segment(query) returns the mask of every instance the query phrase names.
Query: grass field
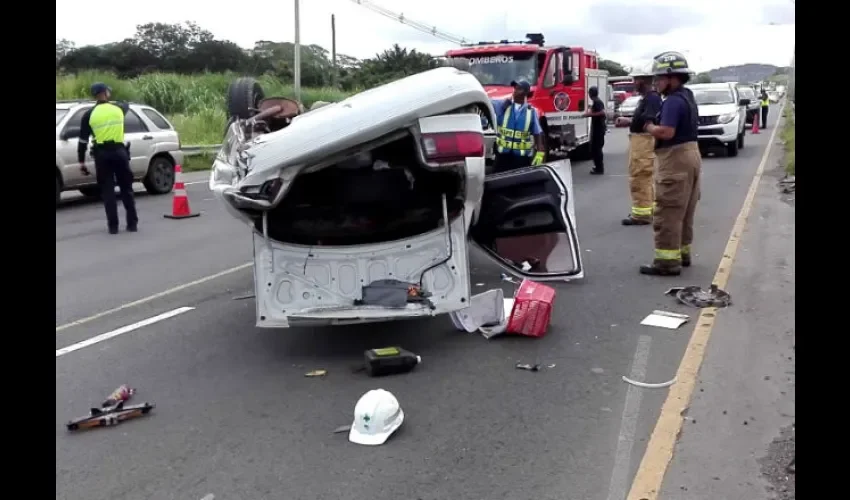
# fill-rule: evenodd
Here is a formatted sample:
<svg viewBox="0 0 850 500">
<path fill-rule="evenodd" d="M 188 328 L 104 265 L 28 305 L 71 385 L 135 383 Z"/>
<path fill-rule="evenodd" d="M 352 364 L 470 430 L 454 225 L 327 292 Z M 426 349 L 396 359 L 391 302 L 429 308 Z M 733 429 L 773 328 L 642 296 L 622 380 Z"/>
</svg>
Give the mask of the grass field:
<svg viewBox="0 0 850 500">
<path fill-rule="evenodd" d="M 784 127 L 782 131 L 782 139 L 784 143 L 785 150 L 784 163 L 785 169 L 788 175 L 795 175 L 795 115 L 789 102 L 785 109 L 785 118 Z"/>
<path fill-rule="evenodd" d="M 112 87 L 114 99 L 138 102 L 153 106 L 168 117 L 179 133 L 183 144 L 192 145 L 217 144 L 221 141 L 226 121 L 225 112 L 225 96 L 229 83 L 240 75 L 232 74 L 218 74 L 184 75 L 157 73 L 148 74 L 129 80 L 122 80 L 110 73 L 92 71 L 56 77 L 56 100 L 90 98 L 89 89 L 93 82 L 104 82 Z M 333 88 L 302 88 L 302 100 L 307 107 L 317 100 L 335 102 L 344 99 L 348 94 Z M 273 77 L 263 76 L 259 80 L 267 96 L 294 97 L 292 85 L 285 85 Z"/>
</svg>

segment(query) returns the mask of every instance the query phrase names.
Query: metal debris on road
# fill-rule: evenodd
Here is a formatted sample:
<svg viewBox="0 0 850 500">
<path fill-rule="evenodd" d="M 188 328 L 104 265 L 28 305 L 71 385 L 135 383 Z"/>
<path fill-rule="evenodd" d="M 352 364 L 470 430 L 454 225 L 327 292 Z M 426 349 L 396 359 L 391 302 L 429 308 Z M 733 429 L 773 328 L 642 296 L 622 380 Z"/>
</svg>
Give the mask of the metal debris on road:
<svg viewBox="0 0 850 500">
<path fill-rule="evenodd" d="M 713 307 L 716 308 L 723 308 L 731 305 L 731 297 L 729 293 L 719 288 L 713 283 L 707 291 L 698 286 L 676 287 L 670 288 L 664 295 L 675 296 L 680 303 L 694 307 L 701 308 Z"/>
<path fill-rule="evenodd" d="M 244 300 L 248 299 L 255 298 L 255 294 L 245 294 L 247 295 L 243 295 L 234 297 L 233 298 L 232 300 L 236 301 L 237 300 Z"/>
<path fill-rule="evenodd" d="M 795 176 L 789 176 L 779 181 L 779 184 L 783 194 L 789 194 L 795 192 Z"/>
<path fill-rule="evenodd" d="M 303 376 L 308 377 L 322 377 L 326 375 L 327 374 L 327 370 L 321 369 L 317 369 L 319 370 L 313 370 L 308 372 Z"/>
<path fill-rule="evenodd" d="M 689 319 L 688 315 L 659 310 L 655 310 L 640 322 L 641 325 L 658 327 L 670 329 L 677 329 L 687 322 Z"/>
<path fill-rule="evenodd" d="M 515 366 L 516 369 L 518 369 L 535 372 L 540 371 L 542 365 L 538 364 L 531 364 L 517 363 Z"/>
<path fill-rule="evenodd" d="M 334 429 L 333 433 L 336 434 L 347 432 L 349 432 L 351 428 L 351 424 L 346 424 L 348 425 L 343 425 L 338 427 Z"/>
<path fill-rule="evenodd" d="M 677 381 L 677 377 L 675 377 L 671 380 L 666 382 L 658 383 L 648 383 L 636 381 L 629 378 L 625 376 L 622 376 L 622 380 L 625 382 L 638 387 L 651 389 L 662 388 L 668 387 L 672 385 Z"/>
<path fill-rule="evenodd" d="M 136 391 L 126 385 L 122 385 L 109 395 L 99 408 L 91 408 L 89 415 L 69 421 L 66 425 L 68 431 L 116 425 L 125 420 L 145 415 L 153 409 L 155 405 L 148 403 L 137 405 L 125 406 L 124 403 L 129 400 Z"/>
</svg>

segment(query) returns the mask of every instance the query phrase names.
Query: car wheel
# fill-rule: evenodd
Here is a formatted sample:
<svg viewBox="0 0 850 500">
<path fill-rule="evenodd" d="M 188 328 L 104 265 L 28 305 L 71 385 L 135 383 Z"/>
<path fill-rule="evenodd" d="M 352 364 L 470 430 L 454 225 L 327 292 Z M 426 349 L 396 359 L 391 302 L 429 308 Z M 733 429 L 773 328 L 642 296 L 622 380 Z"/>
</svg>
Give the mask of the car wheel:
<svg viewBox="0 0 850 500">
<path fill-rule="evenodd" d="M 745 145 L 745 133 L 743 130 L 738 136 L 737 142 L 737 146 L 739 149 L 743 149 Z"/>
<path fill-rule="evenodd" d="M 237 79 L 229 85 L 227 96 L 227 108 L 229 116 L 241 119 L 247 119 L 255 114 L 260 102 L 264 99 L 265 95 L 261 85 L 255 79 L 248 77 L 243 77 Z"/>
<path fill-rule="evenodd" d="M 99 187 L 95 186 L 88 186 L 90 187 L 85 187 L 78 189 L 84 196 L 94 198 L 100 196 L 100 191 Z"/>
<path fill-rule="evenodd" d="M 727 154 L 729 157 L 733 157 L 737 156 L 739 151 L 738 142 L 737 140 L 731 142 L 726 145 Z"/>
<path fill-rule="evenodd" d="M 171 192 L 175 181 L 174 164 L 170 158 L 165 156 L 156 156 L 151 161 L 146 175 L 142 183 L 149 194 L 165 194 Z"/>
</svg>

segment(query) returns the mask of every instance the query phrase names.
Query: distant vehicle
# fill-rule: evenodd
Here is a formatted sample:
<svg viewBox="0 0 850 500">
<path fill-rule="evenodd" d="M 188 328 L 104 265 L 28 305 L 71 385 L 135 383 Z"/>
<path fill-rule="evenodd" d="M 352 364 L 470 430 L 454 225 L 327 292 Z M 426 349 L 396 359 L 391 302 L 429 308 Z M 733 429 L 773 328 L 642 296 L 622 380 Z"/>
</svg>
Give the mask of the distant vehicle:
<svg viewBox="0 0 850 500">
<path fill-rule="evenodd" d="M 769 91 L 768 93 L 767 91 L 769 102 L 773 103 L 777 103 L 779 102 L 781 98 L 781 94 L 779 92 L 775 91 Z"/>
<path fill-rule="evenodd" d="M 165 194 L 171 192 L 175 180 L 174 165 L 182 163 L 183 159 L 178 133 L 167 119 L 155 109 L 149 106 L 131 102 L 124 122 L 125 142 L 130 144 L 130 166 L 136 181 L 141 182 L 150 194 Z M 78 190 L 86 196 L 96 197 L 100 193 L 94 173 L 94 162 L 89 150 L 87 162 L 92 175 L 82 175 L 77 158 L 77 149 L 82 117 L 85 112 L 94 106 L 95 101 L 86 100 L 56 101 L 56 204 L 60 202 L 60 196 L 63 191 Z"/>
<path fill-rule="evenodd" d="M 694 95 L 699 111 L 698 139 L 701 150 L 705 151 L 710 147 L 720 146 L 725 148 L 728 156 L 736 157 L 740 149 L 744 147 L 745 125 L 747 108 L 750 103 L 749 99 L 740 97 L 737 87 L 732 83 L 689 84 Z"/>
<path fill-rule="evenodd" d="M 738 86 L 739 98 L 744 99 L 749 99 L 751 103 L 747 106 L 746 117 L 746 124 L 752 124 L 754 120 L 760 116 L 760 103 L 755 92 L 752 87 L 746 86 Z"/>
<path fill-rule="evenodd" d="M 623 103 L 625 100 L 634 95 L 636 91 L 634 81 L 632 77 L 609 77 L 609 80 L 613 88 L 615 102 L 619 105 Z"/>
<path fill-rule="evenodd" d="M 620 105 L 619 110 L 619 116 L 631 118 L 634 114 L 635 111 L 643 96 L 637 95 L 626 98 Z"/>
</svg>

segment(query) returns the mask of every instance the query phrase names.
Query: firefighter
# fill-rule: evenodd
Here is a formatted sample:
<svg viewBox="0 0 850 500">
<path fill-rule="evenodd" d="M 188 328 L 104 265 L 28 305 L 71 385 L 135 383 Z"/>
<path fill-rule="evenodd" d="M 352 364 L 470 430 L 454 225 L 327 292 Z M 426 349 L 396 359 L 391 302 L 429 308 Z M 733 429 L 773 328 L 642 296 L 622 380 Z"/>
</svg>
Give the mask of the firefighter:
<svg viewBox="0 0 850 500">
<path fill-rule="evenodd" d="M 657 123 L 647 123 L 643 128 L 657 140 L 655 148 L 658 165 L 656 177 L 656 207 L 653 218 L 655 255 L 652 264 L 639 267 L 642 274 L 668 276 L 680 274 L 683 266 L 690 266 L 695 208 L 700 196 L 701 156 L 697 142 L 698 124 L 698 108 L 692 92 L 684 86 L 690 79 L 692 73 L 684 56 L 677 52 L 666 52 L 654 57 L 652 72 L 655 76 L 655 87 L 664 98 Z"/>
<path fill-rule="evenodd" d="M 591 109 L 585 112 L 582 116 L 591 118 L 590 144 L 594 166 L 590 173 L 593 175 L 600 175 L 604 174 L 604 166 L 603 151 L 605 136 L 607 132 L 605 105 L 598 96 L 599 92 L 597 86 L 593 86 L 588 89 L 588 94 L 591 101 Z"/>
<path fill-rule="evenodd" d="M 527 97 L 530 90 L 530 83 L 524 80 L 510 82 L 514 90 L 511 98 L 492 101 L 497 121 L 496 126 L 497 133 L 495 161 L 494 168 L 496 173 L 534 165 L 540 165 L 544 161 L 546 148 L 537 110 L 527 102 Z"/>
<path fill-rule="evenodd" d="M 652 73 L 648 70 L 635 70 L 631 75 L 634 81 L 636 91 L 642 98 L 636 109 L 632 118 L 622 117 L 617 118 L 617 126 L 630 126 L 628 162 L 631 199 L 631 210 L 629 216 L 621 221 L 623 225 L 649 225 L 652 221 L 654 194 L 654 186 L 653 173 L 655 166 L 655 139 L 649 134 L 644 131 L 645 125 L 656 120 L 661 107 L 661 98 L 652 86 Z"/>
<path fill-rule="evenodd" d="M 90 135 L 95 137 L 92 147 L 97 179 L 106 213 L 109 234 L 118 234 L 119 224 L 115 186 L 117 180 L 126 214 L 127 231 L 137 232 L 138 218 L 133 193 L 133 176 L 129 162 L 129 148 L 124 143 L 124 120 L 129 108 L 127 103 L 110 103 L 111 90 L 105 83 L 96 83 L 91 86 L 91 94 L 98 102 L 82 116 L 78 147 L 78 158 L 83 175 L 90 175 L 85 163 L 85 156 Z"/>
<path fill-rule="evenodd" d="M 761 111 L 761 128 L 766 130 L 767 126 L 767 121 L 770 103 L 768 94 L 763 87 L 760 97 Z"/>
</svg>

